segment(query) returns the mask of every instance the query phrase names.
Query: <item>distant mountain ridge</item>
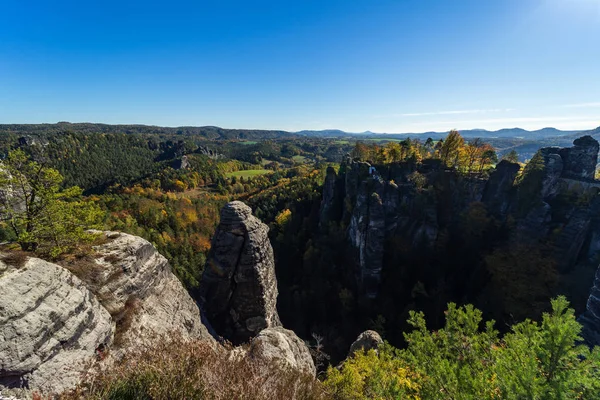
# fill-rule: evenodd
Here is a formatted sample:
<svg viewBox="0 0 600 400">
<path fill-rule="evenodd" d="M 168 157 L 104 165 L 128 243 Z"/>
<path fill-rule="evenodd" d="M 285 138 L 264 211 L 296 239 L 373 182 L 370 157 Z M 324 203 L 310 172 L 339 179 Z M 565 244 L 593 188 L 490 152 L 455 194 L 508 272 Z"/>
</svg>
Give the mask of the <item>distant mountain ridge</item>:
<svg viewBox="0 0 600 400">
<path fill-rule="evenodd" d="M 564 131 L 551 127 L 547 127 L 537 130 L 530 131 L 520 128 L 506 128 L 495 131 L 491 131 L 483 129 L 459 130 L 462 136 L 466 138 L 473 138 L 477 137 L 486 138 L 520 138 L 532 140 L 536 140 L 546 138 L 566 136 L 580 133 L 580 130 L 572 130 Z M 431 131 L 419 133 L 418 132 L 402 133 L 377 133 L 368 131 L 361 133 L 346 132 L 341 130 L 304 130 L 293 133 L 303 136 L 316 137 L 348 137 L 359 138 L 367 135 L 371 138 L 399 138 L 414 137 L 414 136 L 437 139 L 445 137 L 449 131 L 441 132 Z"/>
<path fill-rule="evenodd" d="M 224 139 L 266 139 L 289 138 L 296 136 L 323 138 L 347 138 L 358 139 L 362 138 L 379 139 L 404 139 L 408 137 L 415 137 L 439 139 L 447 135 L 449 131 L 409 132 L 403 133 L 349 132 L 337 129 L 317 130 L 303 130 L 295 132 L 279 130 L 243 129 L 231 129 L 214 126 L 194 126 L 164 127 L 151 125 L 131 124 L 116 124 L 60 122 L 56 123 L 32 124 L 0 124 L 0 134 L 7 133 L 26 135 L 31 134 L 37 135 L 67 132 L 71 132 L 87 134 L 92 133 L 158 134 L 165 134 L 189 136 L 196 135 L 215 140 Z M 577 135 L 587 131 L 583 130 L 561 130 L 551 127 L 531 131 L 516 127 L 517 128 L 506 128 L 494 131 L 482 129 L 458 130 L 464 138 L 498 139 L 511 138 L 527 140 L 537 140 L 568 137 L 572 135 Z M 595 133 L 598 129 L 589 131 Z"/>
</svg>

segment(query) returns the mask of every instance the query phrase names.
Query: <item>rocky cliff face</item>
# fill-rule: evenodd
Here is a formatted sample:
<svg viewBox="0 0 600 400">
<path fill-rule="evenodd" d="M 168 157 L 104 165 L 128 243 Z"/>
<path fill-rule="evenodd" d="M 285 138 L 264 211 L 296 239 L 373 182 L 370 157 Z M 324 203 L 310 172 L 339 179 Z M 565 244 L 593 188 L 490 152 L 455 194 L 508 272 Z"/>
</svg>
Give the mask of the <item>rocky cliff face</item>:
<svg viewBox="0 0 600 400">
<path fill-rule="evenodd" d="M 171 272 L 167 261 L 146 239 L 115 232 L 104 232 L 107 242 L 96 248 L 97 252 L 88 265 L 76 264 L 68 266 L 74 273 L 61 266 L 31 257 L 22 265 L 10 265 L 9 261 L 0 263 L 0 377 L 0 387 L 33 389 L 46 393 L 56 393 L 74 386 L 86 369 L 110 347 L 113 357 L 165 333 L 179 331 L 183 337 L 213 341 L 201 322 L 199 309 L 182 285 Z"/>
<path fill-rule="evenodd" d="M 600 345 L 600 266 L 595 275 L 593 286 L 590 292 L 586 307 L 586 311 L 578 318 L 578 322 L 582 324 L 583 329 L 581 335 L 588 346 L 592 347 Z"/>
<path fill-rule="evenodd" d="M 342 224 L 347 228 L 348 251 L 352 254 L 357 285 L 360 292 L 370 298 L 377 297 L 386 255 L 390 253 L 390 237 L 406 246 L 432 250 L 440 233 L 444 233 L 460 222 L 461 216 L 475 203 L 483 203 L 486 212 L 499 223 L 516 227 L 518 241 L 535 242 L 542 241 L 553 246 L 559 270 L 564 273 L 571 271 L 577 263 L 588 262 L 600 254 L 600 219 L 591 210 L 597 202 L 600 210 L 600 201 L 595 194 L 600 188 L 600 183 L 593 181 L 598 155 L 598 142 L 589 135 L 575 140 L 572 148 L 542 148 L 540 152 L 543 164 L 530 181 L 538 185 L 531 193 L 521 190 L 522 180 L 516 181 L 520 168 L 518 164 L 505 161 L 499 162 L 487 179 L 480 176 L 464 176 L 444 169 L 431 160 L 422 164 L 397 163 L 389 165 L 372 165 L 347 159 L 342 164 L 338 178 L 328 174 L 320 210 L 343 208 Z M 566 200 L 575 189 L 592 199 L 590 205 L 570 203 Z M 331 194 L 343 190 L 343 199 L 338 199 Z M 534 199 L 525 209 L 522 202 Z"/>
<path fill-rule="evenodd" d="M 96 292 L 104 307 L 114 316 L 130 311 L 132 315 L 127 337 L 134 345 L 147 338 L 176 330 L 180 332 L 184 338 L 197 338 L 211 340 L 206 327 L 202 324 L 198 307 L 180 282 L 171 271 L 171 267 L 165 257 L 160 254 L 150 242 L 139 237 L 119 232 L 105 232 L 108 242 L 96 247 L 96 261 L 102 272 L 101 276 L 97 277 Z M 128 306 L 132 310 L 125 310 Z"/>
<path fill-rule="evenodd" d="M 211 250 L 204 271 L 200 290 L 207 319 L 218 334 L 235 343 L 242 343 L 257 335 L 263 329 L 280 325 L 276 307 L 277 293 L 273 252 L 268 237 L 268 227 L 252 215 L 251 209 L 242 202 L 233 201 L 222 208 L 220 223 L 213 238 Z"/>
<path fill-rule="evenodd" d="M 573 142 L 574 146 L 563 150 L 560 154 L 563 159 L 565 175 L 567 177 L 579 179 L 593 179 L 598 161 L 599 143 L 593 137 L 588 135 L 577 139 Z"/>
<path fill-rule="evenodd" d="M 509 210 L 514 196 L 514 190 L 513 188 L 515 179 L 520 169 L 520 165 L 502 159 L 497 165 L 494 171 L 491 173 L 486 185 L 482 198 L 482 202 L 486 204 L 491 213 L 500 216 L 505 216 Z"/>
</svg>

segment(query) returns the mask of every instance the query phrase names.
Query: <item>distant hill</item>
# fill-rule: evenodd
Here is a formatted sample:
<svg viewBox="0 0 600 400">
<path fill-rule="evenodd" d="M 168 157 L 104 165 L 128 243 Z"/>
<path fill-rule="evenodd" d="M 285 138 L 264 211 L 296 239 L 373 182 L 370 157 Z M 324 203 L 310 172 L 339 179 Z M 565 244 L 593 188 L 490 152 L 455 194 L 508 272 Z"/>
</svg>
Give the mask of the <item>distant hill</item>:
<svg viewBox="0 0 600 400">
<path fill-rule="evenodd" d="M 579 133 L 581 131 L 563 131 L 555 128 L 548 127 L 542 129 L 530 131 L 519 128 L 510 128 L 494 131 L 490 131 L 482 129 L 464 130 L 459 130 L 462 136 L 466 138 L 472 138 L 479 137 L 484 139 L 493 138 L 521 138 L 531 140 L 536 140 L 554 137 L 566 136 Z M 449 131 L 441 132 L 434 132 L 434 131 L 419 133 L 415 132 L 407 133 L 377 133 L 371 132 L 357 133 L 347 132 L 339 130 L 321 130 L 319 131 L 305 130 L 304 131 L 294 132 L 299 135 L 313 137 L 328 137 L 332 138 L 347 137 L 351 137 L 355 139 L 359 139 L 368 135 L 369 138 L 388 138 L 393 139 L 419 136 L 418 137 L 438 139 L 446 136 Z"/>
<path fill-rule="evenodd" d="M 85 134 L 98 133 L 152 134 L 173 135 L 179 135 L 188 136 L 195 135 L 203 137 L 207 139 L 268 139 L 293 136 L 293 134 L 285 131 L 277 130 L 226 129 L 213 126 L 191 127 L 193 126 L 171 127 L 165 127 L 146 125 L 115 125 L 96 123 L 80 123 L 61 122 L 53 124 L 0 124 L 0 134 L 13 133 L 11 134 L 26 135 L 30 134 L 39 135 L 63 133 L 81 133 Z"/>
<path fill-rule="evenodd" d="M 377 133 L 369 131 L 358 133 L 344 131 L 335 129 L 321 130 L 304 130 L 296 132 L 277 130 L 230 129 L 213 126 L 199 126 L 163 127 L 150 125 L 128 124 L 120 124 L 116 125 L 97 123 L 81 123 L 60 122 L 53 124 L 0 124 L 0 134 L 37 135 L 65 133 L 81 133 L 85 134 L 96 133 L 154 134 L 165 135 L 200 136 L 207 139 L 217 140 L 244 139 L 274 139 L 298 136 L 322 138 L 338 138 L 342 137 L 356 139 L 366 138 L 373 139 L 403 139 L 409 137 L 417 137 L 438 139 L 446 136 L 449 132 L 433 132 Z M 580 133 L 580 131 L 564 131 L 549 127 L 544 129 L 530 131 L 519 128 L 510 128 L 492 131 L 482 129 L 464 130 L 459 130 L 462 136 L 466 138 L 472 138 L 479 137 L 483 139 L 510 138 L 517 138 L 527 140 L 538 140 L 552 138 L 565 137 Z"/>
</svg>

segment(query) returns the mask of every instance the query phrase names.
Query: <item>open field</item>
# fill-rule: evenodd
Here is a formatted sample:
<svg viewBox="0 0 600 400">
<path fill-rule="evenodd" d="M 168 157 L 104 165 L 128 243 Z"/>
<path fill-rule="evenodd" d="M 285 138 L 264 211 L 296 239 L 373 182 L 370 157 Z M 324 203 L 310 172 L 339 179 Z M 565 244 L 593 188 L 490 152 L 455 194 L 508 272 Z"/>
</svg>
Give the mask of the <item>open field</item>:
<svg viewBox="0 0 600 400">
<path fill-rule="evenodd" d="M 234 176 L 238 178 L 244 177 L 245 178 L 253 177 L 270 173 L 273 171 L 269 170 L 242 170 L 240 171 L 236 171 L 225 174 L 229 178 Z"/>
</svg>

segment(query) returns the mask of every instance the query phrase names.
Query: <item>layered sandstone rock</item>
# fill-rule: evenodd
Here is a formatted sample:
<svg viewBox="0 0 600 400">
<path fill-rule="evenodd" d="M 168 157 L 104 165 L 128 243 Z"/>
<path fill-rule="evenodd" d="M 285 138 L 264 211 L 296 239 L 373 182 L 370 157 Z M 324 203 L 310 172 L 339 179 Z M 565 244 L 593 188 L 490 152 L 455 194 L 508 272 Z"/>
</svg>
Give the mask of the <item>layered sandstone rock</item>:
<svg viewBox="0 0 600 400">
<path fill-rule="evenodd" d="M 211 250 L 204 270 L 200 289 L 207 318 L 217 334 L 237 344 L 247 341 L 258 334 L 263 329 L 281 325 L 276 308 L 277 292 L 273 251 L 268 238 L 268 227 L 252 215 L 251 209 L 239 200 L 226 204 L 221 211 L 221 220 L 213 238 Z"/>
<path fill-rule="evenodd" d="M 151 243 L 139 237 L 119 232 L 103 232 L 108 240 L 105 244 L 96 247 L 96 261 L 101 268 L 101 276 L 97 278 L 96 291 L 102 303 L 114 317 L 127 312 L 133 313 L 125 340 L 129 342 L 126 346 L 131 346 L 160 334 L 177 331 L 185 338 L 213 340 L 201 320 L 199 308 L 183 286 L 173 273 L 167 259 L 159 253 Z"/>
<path fill-rule="evenodd" d="M 61 392 L 74 386 L 95 360 L 104 358 L 109 347 L 112 359 L 144 343 L 159 339 L 159 335 L 178 331 L 184 338 L 214 341 L 202 323 L 198 307 L 172 272 L 167 261 L 148 241 L 135 236 L 114 232 L 104 232 L 107 242 L 97 247 L 93 260 L 81 260 L 67 266 L 71 271 L 58 265 L 31 257 L 22 266 L 0 261 L 0 387 L 31 389 L 49 394 Z"/>
<path fill-rule="evenodd" d="M 35 389 L 46 393 L 59 392 L 76 384 L 80 378 L 80 375 L 95 358 L 97 352 L 111 343 L 114 329 L 111 317 L 81 280 L 62 267 L 36 258 L 30 258 L 21 266 L 12 266 L 0 262 L 0 386 L 11 388 L 17 387 Z"/>
</svg>

